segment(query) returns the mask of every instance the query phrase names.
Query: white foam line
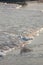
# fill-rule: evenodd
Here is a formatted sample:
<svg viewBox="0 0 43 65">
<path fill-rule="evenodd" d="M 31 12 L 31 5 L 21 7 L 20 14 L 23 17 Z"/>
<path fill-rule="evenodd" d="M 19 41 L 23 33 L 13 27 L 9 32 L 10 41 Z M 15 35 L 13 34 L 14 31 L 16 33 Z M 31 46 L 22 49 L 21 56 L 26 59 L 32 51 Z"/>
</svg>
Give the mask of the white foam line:
<svg viewBox="0 0 43 65">
<path fill-rule="evenodd" d="M 36 33 L 36 36 L 39 36 L 39 29 Z"/>
<path fill-rule="evenodd" d="M 40 31 L 41 33 L 43 30 L 43 28 L 41 28 Z"/>
<path fill-rule="evenodd" d="M 13 51 L 11 50 L 15 50 L 15 46 L 14 48 L 9 48 L 9 50 L 5 51 L 2 52 L 3 55 L 7 55 L 7 53 Z M 43 28 L 40 29 L 36 31 L 36 36 L 39 36 L 39 33 L 43 31 Z M 25 44 L 21 45 L 24 47 L 24 45 L 29 44 L 33 41 L 32 40 L 30 41 L 29 41 Z M 15 36 L 15 35 L 10 33 L 4 32 L 7 34 L 9 34 Z M 33 38 L 34 38 L 34 37 L 33 36 Z"/>
<path fill-rule="evenodd" d="M 4 4 L 7 5 L 6 1 Z"/>
<path fill-rule="evenodd" d="M 36 31 L 36 36 L 39 36 L 39 33 L 43 31 L 43 28 L 40 28 L 40 29 Z"/>
<path fill-rule="evenodd" d="M 43 29 L 42 27 L 41 29 L 36 31 L 36 35 L 34 36 L 39 36 L 39 31 L 40 33 Z M 30 44 L 33 40 L 29 40 L 31 41 L 27 41 L 26 44 L 24 44 L 22 44 L 22 48 L 23 47 L 27 44 Z M 32 36 L 33 39 L 36 37 Z M 30 38 L 31 38 L 31 37 L 30 36 Z"/>
<path fill-rule="evenodd" d="M 0 55 L 5 56 L 6 54 L 2 52 L 0 52 Z"/>
<path fill-rule="evenodd" d="M 19 9 L 23 6 L 21 5 L 20 5 L 15 8 L 18 9 Z"/>
<path fill-rule="evenodd" d="M 10 48 L 9 50 L 5 51 L 2 52 L 6 55 L 8 54 L 6 53 L 13 51 L 11 50 L 15 50 L 15 48 Z"/>
<path fill-rule="evenodd" d="M 39 33 L 37 33 L 37 36 L 39 36 Z"/>
<path fill-rule="evenodd" d="M 39 36 L 39 33 L 43 31 L 43 28 L 40 28 L 40 29 L 36 31 L 36 36 Z M 26 43 L 29 44 L 34 40 L 31 40 Z M 34 36 L 33 39 L 35 38 Z M 31 37 L 30 36 L 30 38 L 31 38 Z"/>
</svg>

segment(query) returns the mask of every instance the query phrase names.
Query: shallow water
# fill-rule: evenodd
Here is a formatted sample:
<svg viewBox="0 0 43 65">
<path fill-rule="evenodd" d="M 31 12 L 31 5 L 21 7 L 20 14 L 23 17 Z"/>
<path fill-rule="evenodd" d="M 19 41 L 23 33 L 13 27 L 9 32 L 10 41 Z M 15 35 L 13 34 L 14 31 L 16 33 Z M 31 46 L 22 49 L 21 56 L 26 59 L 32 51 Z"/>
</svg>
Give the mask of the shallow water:
<svg viewBox="0 0 43 65">
<path fill-rule="evenodd" d="M 43 12 L 41 10 L 43 9 L 42 5 L 43 7 L 43 4 L 34 4 L 34 7 L 32 3 L 32 7 L 30 4 L 30 8 L 27 4 L 27 6 L 23 8 L 23 7 L 19 9 L 17 9 L 15 8 L 19 5 L 9 4 L 5 4 L 1 3 L 0 6 L 0 51 L 4 53 L 4 51 L 8 50 L 7 51 L 10 49 L 10 50 L 7 56 L 4 55 L 4 57 L 2 57 L 0 64 L 1 65 L 14 65 L 15 62 L 15 65 L 38 65 L 42 63 L 43 63 L 43 39 L 42 41 L 43 37 L 43 33 L 42 31 L 38 37 L 36 35 L 37 33 L 36 32 L 42 28 L 43 28 Z M 26 43 L 30 43 L 27 41 L 23 40 L 24 36 L 27 40 L 29 38 L 33 38 L 33 42 L 32 40 L 31 44 L 28 45 L 28 44 L 25 46 L 32 49 L 33 51 L 26 53 L 24 53 L 21 55 L 20 56 L 21 44 Z M 11 51 L 12 48 L 16 48 L 16 50 L 13 49 L 13 51 Z M 20 45 L 20 49 L 18 48 Z M 29 41 L 31 41 L 30 39 Z"/>
</svg>

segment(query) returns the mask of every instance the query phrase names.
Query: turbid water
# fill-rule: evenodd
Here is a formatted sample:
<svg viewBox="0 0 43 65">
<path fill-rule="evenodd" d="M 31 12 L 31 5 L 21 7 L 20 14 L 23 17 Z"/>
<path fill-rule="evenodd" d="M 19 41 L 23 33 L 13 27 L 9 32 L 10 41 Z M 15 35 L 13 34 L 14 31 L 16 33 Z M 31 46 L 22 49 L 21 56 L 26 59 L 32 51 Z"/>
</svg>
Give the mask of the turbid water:
<svg viewBox="0 0 43 65">
<path fill-rule="evenodd" d="M 32 3 L 28 3 L 28 5 L 23 7 L 20 5 L 21 6 L 14 4 L 0 3 L 0 65 L 43 65 L 43 4 L 41 3 L 34 3 L 30 2 Z M 20 52 L 22 48 L 25 44 L 26 48 L 28 48 L 32 50 L 31 52 L 26 52 L 24 53 L 23 51 L 21 55 Z"/>
</svg>

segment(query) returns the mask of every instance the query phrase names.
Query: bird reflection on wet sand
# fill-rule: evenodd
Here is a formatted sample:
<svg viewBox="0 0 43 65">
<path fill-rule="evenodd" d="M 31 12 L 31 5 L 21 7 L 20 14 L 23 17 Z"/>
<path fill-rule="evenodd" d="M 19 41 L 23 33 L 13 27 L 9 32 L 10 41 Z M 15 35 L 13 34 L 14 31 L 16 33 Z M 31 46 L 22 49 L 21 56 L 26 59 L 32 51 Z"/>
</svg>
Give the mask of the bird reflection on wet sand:
<svg viewBox="0 0 43 65">
<path fill-rule="evenodd" d="M 32 49 L 28 48 L 24 46 L 24 48 L 23 46 L 20 52 L 20 54 L 27 53 L 32 51 Z"/>
</svg>

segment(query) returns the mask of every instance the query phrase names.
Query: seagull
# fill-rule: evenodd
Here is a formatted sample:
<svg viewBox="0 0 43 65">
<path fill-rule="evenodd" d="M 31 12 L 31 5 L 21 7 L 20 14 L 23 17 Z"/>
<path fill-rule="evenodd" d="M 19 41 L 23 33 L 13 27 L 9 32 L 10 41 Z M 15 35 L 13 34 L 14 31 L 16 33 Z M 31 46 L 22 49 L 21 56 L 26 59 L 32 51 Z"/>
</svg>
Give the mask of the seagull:
<svg viewBox="0 0 43 65">
<path fill-rule="evenodd" d="M 28 38 L 23 36 L 19 36 L 19 38 L 23 41 L 33 40 L 33 38 Z"/>
</svg>

